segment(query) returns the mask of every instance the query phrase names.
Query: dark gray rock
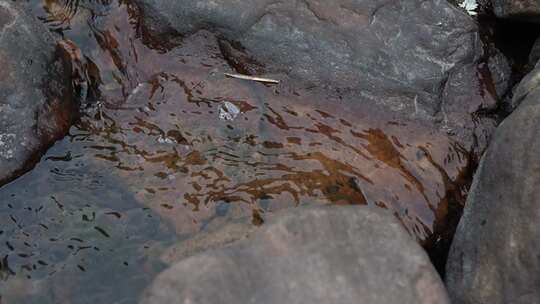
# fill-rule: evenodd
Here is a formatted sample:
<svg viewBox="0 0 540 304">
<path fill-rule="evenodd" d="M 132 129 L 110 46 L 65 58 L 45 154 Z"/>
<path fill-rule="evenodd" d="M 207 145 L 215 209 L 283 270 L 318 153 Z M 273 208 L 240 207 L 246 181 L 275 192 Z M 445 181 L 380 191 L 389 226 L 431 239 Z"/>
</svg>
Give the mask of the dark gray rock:
<svg viewBox="0 0 540 304">
<path fill-rule="evenodd" d="M 529 55 L 529 64 L 534 64 L 540 60 L 540 37 L 538 37 L 533 45 L 533 46 Z"/>
<path fill-rule="evenodd" d="M 71 69 L 68 62 L 64 60 L 63 52 L 57 47 L 53 37 L 41 23 L 29 16 L 20 8 L 11 1 L 1 1 L 0 6 L 0 161 L 0 185 L 23 173 L 33 162 L 37 160 L 43 150 L 54 141 L 65 134 L 70 125 L 74 106 L 70 79 Z"/>
<path fill-rule="evenodd" d="M 510 85 L 511 83 L 512 69 L 508 60 L 501 51 L 496 48 L 495 46 L 491 45 L 490 48 L 490 55 L 487 62 L 488 66 L 487 67 L 486 73 L 490 73 L 491 78 L 493 81 L 494 96 L 495 94 L 500 100 L 504 97 L 511 87 Z M 484 72 L 481 68 L 481 73 Z"/>
<path fill-rule="evenodd" d="M 251 235 L 249 239 L 238 242 L 226 248 L 210 251 L 185 259 L 162 273 L 147 290 L 141 302 L 157 304 L 162 303 L 343 303 L 449 303 L 446 292 L 437 274 L 422 249 L 405 231 L 392 214 L 379 208 L 354 206 L 340 207 L 299 208 L 283 212 Z"/>
<path fill-rule="evenodd" d="M 474 129 L 482 125 L 474 122 L 471 114 L 495 107 L 495 99 L 481 95 L 483 87 L 478 78 L 477 65 L 483 52 L 476 24 L 468 14 L 445 1 L 422 1 L 342 0 L 329 2 L 321 0 L 299 0 L 278 2 L 269 0 L 241 1 L 218 0 L 214 1 L 198 0 L 194 1 L 136 0 L 142 11 L 146 32 L 163 35 L 174 34 L 188 36 L 203 29 L 212 31 L 222 38 L 222 51 L 239 72 L 255 72 L 263 70 L 268 74 L 283 73 L 319 86 L 336 88 L 344 98 L 355 102 L 383 104 L 392 110 L 416 119 L 433 120 L 453 134 L 457 133 L 466 138 L 464 147 L 473 142 Z M 260 65 L 245 60 L 246 56 L 255 59 Z"/>
<path fill-rule="evenodd" d="M 536 71 L 531 74 L 520 84 L 516 98 L 522 101 L 518 108 L 499 127 L 495 133 L 494 138 L 484 157 L 471 189 L 463 215 L 453 242 L 447 266 L 447 283 L 450 295 L 454 303 L 488 303 L 492 304 L 505 303 L 540 303 L 540 258 L 540 142 L 538 138 L 540 131 L 540 90 L 539 85 L 540 73 L 538 65 Z"/>
<path fill-rule="evenodd" d="M 512 106 L 514 109 L 520 105 L 529 95 L 529 94 L 537 89 L 540 85 L 540 60 L 531 72 L 524 77 L 514 90 L 514 95 L 512 101 Z"/>
<path fill-rule="evenodd" d="M 540 23 L 540 2 L 536 0 L 493 0 L 492 3 L 494 12 L 497 17 L 502 18 L 507 18 L 518 19 L 523 21 Z"/>
</svg>

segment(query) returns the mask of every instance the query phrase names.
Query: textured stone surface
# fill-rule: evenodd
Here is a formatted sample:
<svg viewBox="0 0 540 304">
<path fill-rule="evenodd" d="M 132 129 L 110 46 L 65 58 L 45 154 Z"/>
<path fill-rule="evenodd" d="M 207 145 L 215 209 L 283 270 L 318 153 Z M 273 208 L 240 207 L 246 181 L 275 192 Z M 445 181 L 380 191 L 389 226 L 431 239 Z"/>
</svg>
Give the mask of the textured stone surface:
<svg viewBox="0 0 540 304">
<path fill-rule="evenodd" d="M 540 60 L 536 65 L 534 69 L 521 80 L 514 90 L 514 95 L 512 101 L 512 107 L 515 108 L 519 106 L 526 98 L 528 98 L 529 94 L 534 91 L 540 87 Z"/>
<path fill-rule="evenodd" d="M 447 283 L 451 297 L 455 303 L 471 304 L 476 303 L 540 303 L 540 274 L 538 270 L 540 266 L 539 254 L 540 250 L 540 144 L 537 137 L 540 133 L 540 89 L 538 85 L 539 74 L 538 69 L 524 79 L 518 89 L 519 94 L 514 97 L 522 100 L 517 110 L 500 125 L 478 171 L 452 246 L 447 267 Z"/>
<path fill-rule="evenodd" d="M 231 62 L 242 62 L 240 54 L 248 55 L 264 65 L 264 71 L 268 73 L 284 73 L 317 85 L 338 88 L 343 96 L 349 96 L 357 102 L 386 104 L 390 109 L 418 118 L 438 120 L 443 127 L 467 137 L 475 127 L 469 116 L 480 108 L 494 107 L 494 99 L 478 97 L 479 83 L 476 66 L 482 52 L 481 44 L 474 21 L 466 13 L 444 1 L 417 1 L 342 0 L 331 2 L 317 0 L 280 2 L 268 0 L 246 1 L 186 1 L 136 0 L 142 9 L 148 33 L 176 33 L 187 36 L 202 29 L 210 30 L 231 43 L 222 42 Z M 257 65 L 236 64 L 238 72 L 257 72 Z"/>
<path fill-rule="evenodd" d="M 489 50 L 490 54 L 488 58 L 487 69 L 480 69 L 480 73 L 487 77 L 491 76 L 493 83 L 493 88 L 492 90 L 494 95 L 498 96 L 500 100 L 505 96 L 510 89 L 511 79 L 512 73 L 512 69 L 508 60 L 503 53 L 496 48 L 492 43 Z"/>
<path fill-rule="evenodd" d="M 73 108 L 73 103 L 70 78 L 71 71 L 68 63 L 61 59 L 62 51 L 56 47 L 53 37 L 43 25 L 28 15 L 10 1 L 1 1 L 0 6 L 0 72 L 0 185 L 23 173 L 40 155 L 45 148 L 65 133 L 69 127 Z"/>
<path fill-rule="evenodd" d="M 283 212 L 272 221 L 255 232 L 246 240 L 238 242 L 226 248 L 210 251 L 185 259 L 162 273 L 148 289 L 141 303 L 328 303 L 449 303 L 445 289 L 423 250 L 409 237 L 400 224 L 391 214 L 378 208 L 353 206 L 335 207 L 300 208 Z"/>
<path fill-rule="evenodd" d="M 493 0 L 492 3 L 494 11 L 496 16 L 502 18 L 508 18 L 519 19 L 525 21 L 539 23 L 540 21 L 540 2 L 536 0 Z"/>
</svg>

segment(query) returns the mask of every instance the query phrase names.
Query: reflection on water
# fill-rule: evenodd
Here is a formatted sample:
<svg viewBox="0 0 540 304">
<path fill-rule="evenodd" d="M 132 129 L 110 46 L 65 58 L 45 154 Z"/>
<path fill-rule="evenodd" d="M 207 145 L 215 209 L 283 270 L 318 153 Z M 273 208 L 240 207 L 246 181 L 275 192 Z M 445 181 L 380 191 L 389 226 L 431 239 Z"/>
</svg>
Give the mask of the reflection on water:
<svg viewBox="0 0 540 304">
<path fill-rule="evenodd" d="M 144 287 L 163 266 L 155 256 L 160 247 L 176 239 L 153 212 L 141 206 L 131 194 L 125 190 L 119 182 L 102 168 L 95 166 L 83 155 L 85 151 L 84 144 L 71 137 L 57 144 L 34 170 L 12 183 L 0 189 L 0 215 L 2 222 L 0 229 L 0 251 L 2 259 L 0 263 L 0 294 L 7 303 L 102 303 L 106 298 L 108 303 L 135 303 L 137 296 L 137 290 Z"/>
<path fill-rule="evenodd" d="M 34 13 L 53 29 L 63 35 L 62 47 L 72 59 L 75 80 L 84 105 L 81 119 L 66 138 L 55 146 L 32 172 L 0 189 L 1 242 L 0 293 L 5 299 L 24 299 L 24 303 L 90 303 L 101 302 L 132 303 L 140 290 L 161 268 L 158 255 L 166 245 L 194 234 L 213 221 L 229 220 L 249 216 L 254 224 L 261 224 L 277 210 L 303 204 L 372 204 L 393 210 L 410 232 L 423 241 L 427 241 L 445 220 L 450 203 L 462 194 L 463 178 L 469 164 L 469 155 L 444 134 L 358 100 L 341 101 L 338 97 L 286 81 L 277 87 L 223 77 L 223 72 L 233 72 L 215 37 L 210 32 L 199 32 L 167 50 L 144 36 L 135 8 L 123 1 L 74 1 L 35 0 L 30 2 Z"/>
</svg>

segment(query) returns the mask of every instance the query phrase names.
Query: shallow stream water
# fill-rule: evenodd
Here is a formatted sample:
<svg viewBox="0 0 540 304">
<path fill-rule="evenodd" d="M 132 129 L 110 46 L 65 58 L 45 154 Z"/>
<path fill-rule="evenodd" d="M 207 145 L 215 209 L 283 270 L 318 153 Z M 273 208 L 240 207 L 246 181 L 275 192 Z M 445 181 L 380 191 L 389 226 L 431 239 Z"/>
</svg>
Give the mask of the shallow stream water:
<svg viewBox="0 0 540 304">
<path fill-rule="evenodd" d="M 62 46 L 73 62 L 73 71 L 82 101 L 80 119 L 71 129 L 69 135 L 52 147 L 32 171 L 0 189 L 0 295 L 3 303 L 134 303 L 142 290 L 165 265 L 161 256 L 167 247 L 190 237 L 210 226 L 216 227 L 231 220 L 246 219 L 256 225 L 263 224 L 277 210 L 307 204 L 371 204 L 393 210 L 408 230 L 423 243 L 433 239 L 436 231 L 445 225 L 450 205 L 462 202 L 470 163 L 469 154 L 445 134 L 414 121 L 404 120 L 392 112 L 372 105 L 342 101 L 337 95 L 287 81 L 279 85 L 267 85 L 224 77 L 225 72 L 238 72 L 224 54 L 219 41 L 212 33 L 201 31 L 181 41 L 158 41 L 147 35 L 141 25 L 137 9 L 127 1 L 105 0 L 100 1 L 32 0 L 26 3 L 43 24 L 63 37 Z"/>
</svg>

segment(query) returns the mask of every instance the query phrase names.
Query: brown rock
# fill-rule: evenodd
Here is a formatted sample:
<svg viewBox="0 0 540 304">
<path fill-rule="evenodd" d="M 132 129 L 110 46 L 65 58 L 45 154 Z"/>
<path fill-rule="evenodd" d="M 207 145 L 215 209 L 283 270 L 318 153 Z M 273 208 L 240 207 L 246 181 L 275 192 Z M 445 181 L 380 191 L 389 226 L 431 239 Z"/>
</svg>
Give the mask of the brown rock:
<svg viewBox="0 0 540 304">
<path fill-rule="evenodd" d="M 43 151 L 55 141 L 66 133 L 71 123 L 72 117 L 76 108 L 73 96 L 70 75 L 71 66 L 65 59 L 63 51 L 57 46 L 53 37 L 42 24 L 29 15 L 16 4 L 10 1 L 2 1 L 0 5 L 0 80 L 0 185 L 12 180 L 30 168 L 39 158 Z"/>
<path fill-rule="evenodd" d="M 421 304 L 450 303 L 442 282 L 422 249 L 405 231 L 392 214 L 379 208 L 352 206 L 334 207 L 300 208 L 283 212 L 272 221 L 258 230 L 247 240 L 236 243 L 226 248 L 208 251 L 181 261 L 159 275 L 143 296 L 141 303 L 159 304 L 164 303 L 320 303 L 410 303 Z"/>
</svg>

